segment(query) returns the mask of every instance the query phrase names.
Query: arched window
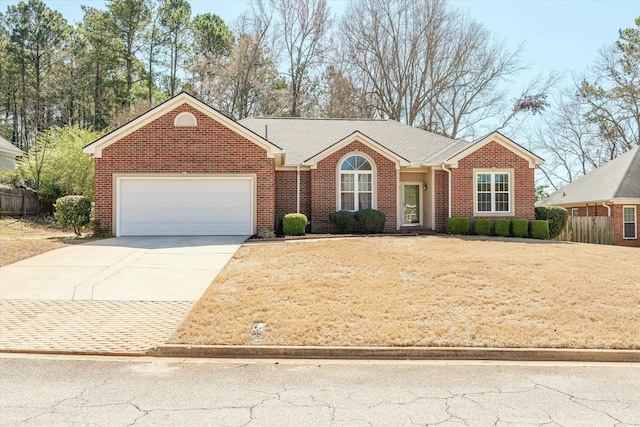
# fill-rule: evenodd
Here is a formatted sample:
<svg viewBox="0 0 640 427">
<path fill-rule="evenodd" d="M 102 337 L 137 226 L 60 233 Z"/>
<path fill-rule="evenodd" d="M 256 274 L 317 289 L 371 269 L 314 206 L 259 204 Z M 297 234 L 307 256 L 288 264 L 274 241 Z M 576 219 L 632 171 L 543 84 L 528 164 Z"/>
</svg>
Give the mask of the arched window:
<svg viewBox="0 0 640 427">
<path fill-rule="evenodd" d="M 372 164 L 365 157 L 358 155 L 352 155 L 343 160 L 340 166 L 339 175 L 339 201 L 340 203 L 339 210 L 357 211 L 363 209 L 373 209 L 373 169 Z"/>
<path fill-rule="evenodd" d="M 196 117 L 192 114 L 188 112 L 182 112 L 175 117 L 174 122 L 174 127 L 197 127 L 197 121 Z"/>
</svg>

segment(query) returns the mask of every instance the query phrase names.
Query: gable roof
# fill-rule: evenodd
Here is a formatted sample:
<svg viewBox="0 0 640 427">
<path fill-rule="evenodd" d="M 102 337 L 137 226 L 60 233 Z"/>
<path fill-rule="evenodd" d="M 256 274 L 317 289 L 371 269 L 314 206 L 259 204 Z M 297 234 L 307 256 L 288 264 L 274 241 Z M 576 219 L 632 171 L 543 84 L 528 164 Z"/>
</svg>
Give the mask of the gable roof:
<svg viewBox="0 0 640 427">
<path fill-rule="evenodd" d="M 444 163 L 456 166 L 460 159 L 492 141 L 496 141 L 517 154 L 529 160 L 531 167 L 542 164 L 543 160 L 498 132 L 492 133 L 472 142 L 459 139 L 455 140 L 392 120 L 368 119 L 332 119 L 251 117 L 241 120 L 241 124 L 283 148 L 286 153 L 285 166 L 313 165 L 309 162 L 322 158 L 323 153 L 327 155 L 343 146 L 345 141 L 352 142 L 351 135 L 358 135 L 360 141 L 367 141 L 391 158 L 399 162 L 400 166 L 432 166 Z"/>
<path fill-rule="evenodd" d="M 355 131 L 350 135 L 326 148 L 310 158 L 305 160 L 303 164 L 312 168 L 312 169 L 317 167 L 317 162 L 327 157 L 341 148 L 346 146 L 355 141 L 358 141 L 381 153 L 396 163 L 397 167 L 402 166 L 410 166 L 410 162 L 405 158 L 392 151 L 366 135 L 358 131 Z"/>
<path fill-rule="evenodd" d="M 179 94 L 153 108 L 140 116 L 84 147 L 83 152 L 98 158 L 102 156 L 102 150 L 127 135 L 142 127 L 165 114 L 182 105 L 186 104 L 198 110 L 229 129 L 241 135 L 250 141 L 263 148 L 267 151 L 267 157 L 273 157 L 277 153 L 283 153 L 282 149 L 278 146 L 266 140 L 259 135 L 218 111 L 185 92 Z"/>
<path fill-rule="evenodd" d="M 452 154 L 447 159 L 447 161 L 456 166 L 458 161 L 488 144 L 491 142 L 495 142 L 518 155 L 528 160 L 531 168 L 544 164 L 544 160 L 507 137 L 497 131 L 495 131 L 478 139 L 472 143 L 468 143 L 466 147 L 459 144 L 455 147 L 452 147 L 445 155 Z M 462 149 L 458 151 L 454 151 L 460 148 Z"/>
<path fill-rule="evenodd" d="M 0 153 L 3 154 L 13 157 L 25 155 L 23 154 L 25 153 L 16 146 L 7 140 L 0 136 Z"/>
<path fill-rule="evenodd" d="M 605 202 L 613 201 L 617 199 L 640 199 L 640 146 L 636 146 L 631 150 L 608 162 L 562 188 L 539 202 L 540 205 L 566 205 Z"/>
</svg>

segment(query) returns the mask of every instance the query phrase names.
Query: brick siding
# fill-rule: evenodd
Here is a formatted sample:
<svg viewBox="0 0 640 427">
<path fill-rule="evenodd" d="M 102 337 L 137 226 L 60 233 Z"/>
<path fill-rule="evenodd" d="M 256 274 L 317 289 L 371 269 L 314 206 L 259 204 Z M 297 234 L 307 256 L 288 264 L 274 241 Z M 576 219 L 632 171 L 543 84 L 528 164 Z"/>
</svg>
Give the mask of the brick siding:
<svg viewBox="0 0 640 427">
<path fill-rule="evenodd" d="M 274 225 L 275 205 L 275 172 L 273 159 L 267 158 L 265 150 L 196 109 L 185 103 L 103 149 L 102 158 L 96 158 L 95 164 L 96 208 L 96 218 L 103 226 L 113 230 L 114 234 L 112 212 L 112 174 L 145 173 L 179 173 L 218 174 L 229 173 L 256 174 L 257 202 L 256 228 L 272 230 Z M 174 127 L 174 117 L 182 112 L 191 112 L 196 118 L 198 123 L 197 127 Z"/>
<path fill-rule="evenodd" d="M 374 177 L 377 201 L 375 208 L 383 212 L 386 216 L 385 231 L 392 231 L 397 229 L 397 176 L 396 163 L 360 142 L 355 141 L 318 162 L 317 169 L 311 169 L 311 232 L 325 232 L 332 231 L 328 215 L 337 210 L 336 192 L 337 188 L 337 169 L 340 159 L 350 153 L 356 154 L 363 153 L 375 162 L 376 173 Z"/>
<path fill-rule="evenodd" d="M 275 171 L 276 184 L 275 189 L 275 221 L 274 228 L 278 233 L 282 232 L 282 219 L 287 213 L 296 213 L 297 197 L 297 171 L 293 170 L 288 170 L 284 171 Z M 302 170 L 300 173 L 300 213 L 305 214 L 309 220 L 311 217 L 311 201 L 310 197 L 311 189 L 311 172 Z"/>
</svg>

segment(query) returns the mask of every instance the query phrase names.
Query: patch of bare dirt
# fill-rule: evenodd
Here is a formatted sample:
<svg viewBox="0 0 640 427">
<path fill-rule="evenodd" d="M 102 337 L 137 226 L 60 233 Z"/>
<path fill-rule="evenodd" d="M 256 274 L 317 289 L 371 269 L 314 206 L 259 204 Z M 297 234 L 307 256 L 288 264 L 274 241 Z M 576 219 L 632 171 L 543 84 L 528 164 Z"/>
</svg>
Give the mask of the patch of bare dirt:
<svg viewBox="0 0 640 427">
<path fill-rule="evenodd" d="M 74 244 L 86 242 L 91 237 L 86 235 L 78 239 L 72 231 L 61 229 L 53 220 L 30 217 L 26 218 L 0 217 L 0 267 L 55 249 Z"/>
</svg>

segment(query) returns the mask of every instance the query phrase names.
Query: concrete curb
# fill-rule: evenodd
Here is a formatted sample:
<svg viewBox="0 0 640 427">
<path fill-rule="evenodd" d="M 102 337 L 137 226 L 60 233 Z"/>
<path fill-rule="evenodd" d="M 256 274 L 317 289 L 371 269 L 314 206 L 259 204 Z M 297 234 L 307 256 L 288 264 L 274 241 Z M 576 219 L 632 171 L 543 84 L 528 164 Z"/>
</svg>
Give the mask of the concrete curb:
<svg viewBox="0 0 640 427">
<path fill-rule="evenodd" d="M 322 346 L 236 346 L 214 345 L 167 345 L 160 346 L 148 352 L 146 356 L 167 357 L 221 358 L 277 358 L 328 359 L 427 360 L 483 360 L 506 361 L 547 361 L 602 362 L 631 362 L 640 363 L 640 350 L 567 349 L 533 348 L 485 348 L 463 347 L 459 348 L 449 347 L 344 347 Z"/>
</svg>

